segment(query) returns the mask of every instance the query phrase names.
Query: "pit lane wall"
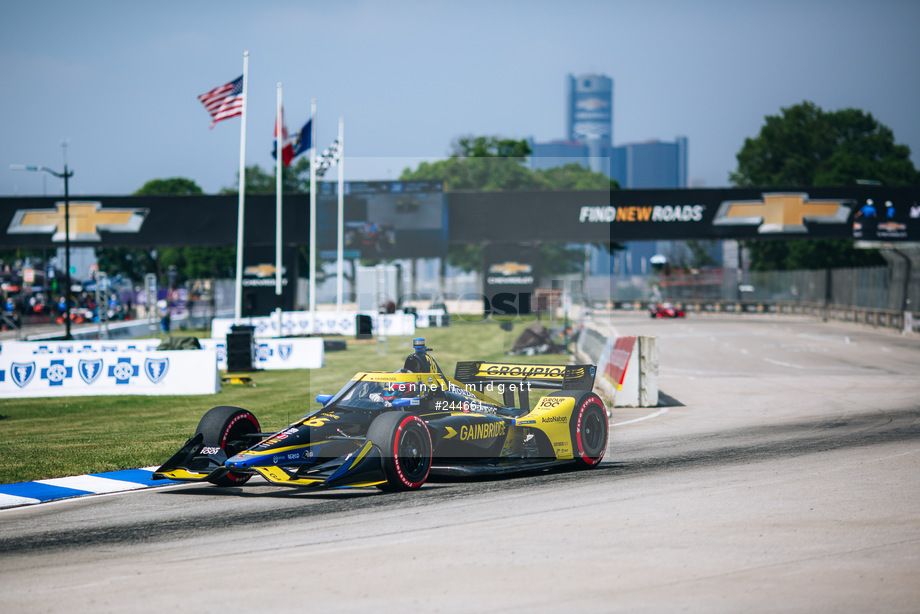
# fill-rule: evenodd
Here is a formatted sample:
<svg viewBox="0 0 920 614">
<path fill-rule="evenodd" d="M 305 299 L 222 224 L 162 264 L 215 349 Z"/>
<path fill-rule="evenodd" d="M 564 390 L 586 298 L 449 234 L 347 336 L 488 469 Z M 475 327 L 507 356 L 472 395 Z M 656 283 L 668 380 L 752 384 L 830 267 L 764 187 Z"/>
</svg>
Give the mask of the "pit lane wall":
<svg viewBox="0 0 920 614">
<path fill-rule="evenodd" d="M 659 359 L 657 337 L 645 336 L 609 337 L 585 323 L 576 345 L 576 357 L 581 362 L 589 362 L 597 365 L 597 376 L 595 380 L 595 391 L 614 407 L 654 407 L 658 405 L 658 375 Z"/>
<path fill-rule="evenodd" d="M 119 395 L 181 395 L 214 394 L 221 391 L 216 350 L 168 351 L 156 351 L 159 340 L 135 340 L 129 341 L 87 342 L 81 341 L 57 341 L 50 343 L 20 342 L 4 342 L 0 347 L 0 398 Z"/>
</svg>

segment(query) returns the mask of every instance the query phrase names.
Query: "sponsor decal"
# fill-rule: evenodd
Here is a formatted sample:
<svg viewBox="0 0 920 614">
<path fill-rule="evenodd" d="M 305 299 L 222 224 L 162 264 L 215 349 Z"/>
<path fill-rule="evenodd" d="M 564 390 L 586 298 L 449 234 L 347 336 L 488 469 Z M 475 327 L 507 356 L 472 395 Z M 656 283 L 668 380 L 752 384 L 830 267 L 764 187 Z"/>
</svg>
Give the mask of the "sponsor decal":
<svg viewBox="0 0 920 614">
<path fill-rule="evenodd" d="M 530 273 L 533 269 L 532 265 L 524 263 L 509 261 L 505 261 L 507 262 L 494 264 L 489 267 L 489 273 L 498 274 L 505 276 L 512 276 L 521 273 Z"/>
<path fill-rule="evenodd" d="M 271 277 L 274 278 L 277 270 L 276 266 L 272 264 L 265 263 L 249 266 L 244 268 L 244 275 L 261 278 Z M 282 266 L 282 274 L 286 273 L 286 268 Z"/>
<path fill-rule="evenodd" d="M 166 375 L 169 368 L 169 358 L 146 358 L 144 364 L 144 372 L 152 383 L 159 384 Z"/>
<path fill-rule="evenodd" d="M 20 388 L 22 388 L 29 384 L 35 374 L 36 368 L 35 362 L 25 363 L 12 362 L 10 368 L 10 373 L 12 381 Z"/>
<path fill-rule="evenodd" d="M 580 223 L 644 222 L 668 223 L 677 222 L 702 222 L 705 205 L 695 204 L 697 205 L 666 205 L 613 207 L 615 206 L 584 206 L 580 208 L 579 219 Z"/>
<path fill-rule="evenodd" d="M 810 200 L 808 193 L 764 193 L 762 200 L 723 201 L 712 224 L 719 226 L 756 226 L 759 234 L 790 233 L 807 233 L 805 222 L 820 223 L 846 223 L 849 218 L 851 207 L 856 202 L 850 199 L 830 199 Z"/>
<path fill-rule="evenodd" d="M 92 385 L 102 374 L 102 358 L 96 358 L 91 360 L 82 360 L 77 363 L 77 372 L 82 380 L 88 384 Z"/>
<path fill-rule="evenodd" d="M 538 405 L 535 409 L 551 409 L 556 407 L 564 403 L 566 399 L 558 397 L 543 397 L 540 401 Z"/>
<path fill-rule="evenodd" d="M 273 464 L 278 464 L 282 462 L 296 461 L 300 459 L 300 452 L 289 452 L 291 453 L 273 455 L 272 460 Z"/>
<path fill-rule="evenodd" d="M 252 287 L 276 287 L 276 280 L 273 278 L 245 278 L 241 281 L 243 286 Z M 282 278 L 282 286 L 286 286 L 288 282 L 287 278 Z"/>
<path fill-rule="evenodd" d="M 292 435 L 296 434 L 299 430 L 295 427 L 290 427 L 285 429 L 273 436 L 265 440 L 256 447 L 268 447 L 274 443 L 278 441 L 283 440 Z"/>
<path fill-rule="evenodd" d="M 268 344 L 262 343 L 257 346 L 256 351 L 256 361 L 264 361 L 269 360 L 273 353 Z"/>
<path fill-rule="evenodd" d="M 130 378 L 135 377 L 139 375 L 140 367 L 131 363 L 131 359 L 127 357 L 122 357 L 117 359 L 116 364 L 109 366 L 108 372 L 108 376 L 116 379 L 116 385 L 126 385 L 130 384 Z"/>
<path fill-rule="evenodd" d="M 492 423 L 469 425 L 465 425 L 460 428 L 460 438 L 465 441 L 470 440 L 489 439 L 504 435 L 506 430 L 505 422 L 494 422 Z"/>
<path fill-rule="evenodd" d="M 519 365 L 497 364 L 482 363 L 479 367 L 476 377 L 488 378 L 493 377 L 505 377 L 524 378 L 528 377 L 546 379 L 560 380 L 564 378 L 565 372 L 565 366 Z"/>
<path fill-rule="evenodd" d="M 206 446 L 201 449 L 199 454 L 208 456 L 217 454 L 221 452 L 221 448 L 217 446 Z"/>
<path fill-rule="evenodd" d="M 286 361 L 290 358 L 293 348 L 293 344 L 279 344 L 278 349 L 279 356 L 282 360 Z"/>
<path fill-rule="evenodd" d="M 534 276 L 504 276 L 500 277 L 496 276 L 487 276 L 487 283 L 491 285 L 529 285 L 534 283 Z"/>
<path fill-rule="evenodd" d="M 62 386 L 66 378 L 72 378 L 73 368 L 64 365 L 64 359 L 50 361 L 49 367 L 41 369 L 40 378 L 48 380 L 50 386 Z"/>
<path fill-rule="evenodd" d="M 102 241 L 98 231 L 126 233 L 138 233 L 148 213 L 148 209 L 132 208 L 103 208 L 101 202 L 91 202 L 71 201 L 69 205 L 70 227 L 70 240 L 96 242 Z M 52 242 L 65 242 L 65 203 L 59 201 L 54 209 L 21 209 L 16 211 L 7 232 L 11 234 L 44 234 L 53 233 Z"/>
<path fill-rule="evenodd" d="M 551 416 L 549 417 L 543 417 L 541 420 L 542 423 L 567 423 L 567 416 Z"/>
<path fill-rule="evenodd" d="M 534 276 L 529 274 L 533 272 L 533 265 L 514 261 L 508 261 L 501 263 L 491 264 L 488 271 L 487 283 L 494 285 L 525 285 L 534 283 Z"/>
</svg>

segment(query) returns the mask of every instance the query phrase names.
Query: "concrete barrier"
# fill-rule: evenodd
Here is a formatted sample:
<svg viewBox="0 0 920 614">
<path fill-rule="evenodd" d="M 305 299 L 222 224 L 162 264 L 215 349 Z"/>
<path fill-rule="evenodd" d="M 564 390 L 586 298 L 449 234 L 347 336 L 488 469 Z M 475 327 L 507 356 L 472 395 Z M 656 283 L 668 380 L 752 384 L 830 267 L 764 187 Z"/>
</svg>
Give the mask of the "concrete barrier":
<svg viewBox="0 0 920 614">
<path fill-rule="evenodd" d="M 659 358 L 657 337 L 648 336 L 628 337 L 608 337 L 599 331 L 585 326 L 576 345 L 576 356 L 580 362 L 589 362 L 597 365 L 598 375 L 595 381 L 595 391 L 614 407 L 654 407 L 658 405 L 658 380 Z"/>
</svg>

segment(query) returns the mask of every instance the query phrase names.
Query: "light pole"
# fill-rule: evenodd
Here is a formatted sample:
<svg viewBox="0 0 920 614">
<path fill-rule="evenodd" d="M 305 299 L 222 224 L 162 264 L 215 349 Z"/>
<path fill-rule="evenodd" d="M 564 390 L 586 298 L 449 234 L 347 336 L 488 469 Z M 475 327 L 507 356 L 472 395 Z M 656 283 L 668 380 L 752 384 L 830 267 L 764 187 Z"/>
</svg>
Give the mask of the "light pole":
<svg viewBox="0 0 920 614">
<path fill-rule="evenodd" d="M 68 180 L 73 175 L 73 171 L 68 169 L 65 161 L 63 174 L 46 167 L 38 166 L 18 165 L 14 164 L 10 166 L 10 170 L 42 171 L 64 180 L 65 229 L 65 311 L 64 315 L 65 325 L 65 340 L 72 340 L 71 329 L 70 307 L 71 301 L 71 281 L 69 215 L 69 187 Z"/>
</svg>

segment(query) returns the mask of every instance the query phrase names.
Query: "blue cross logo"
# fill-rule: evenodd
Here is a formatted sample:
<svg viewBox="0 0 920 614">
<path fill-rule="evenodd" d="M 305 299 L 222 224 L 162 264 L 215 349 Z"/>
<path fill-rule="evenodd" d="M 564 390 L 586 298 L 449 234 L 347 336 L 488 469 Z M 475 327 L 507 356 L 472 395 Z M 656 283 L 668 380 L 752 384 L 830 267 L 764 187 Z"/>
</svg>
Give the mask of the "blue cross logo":
<svg viewBox="0 0 920 614">
<path fill-rule="evenodd" d="M 138 376 L 140 369 L 138 365 L 132 365 L 130 357 L 122 357 L 117 359 L 117 363 L 108 367 L 108 376 L 116 379 L 116 385 L 126 385 L 130 383 L 130 378 Z"/>
<path fill-rule="evenodd" d="M 65 379 L 71 378 L 73 374 L 73 367 L 65 366 L 63 358 L 58 360 L 51 360 L 49 367 L 41 369 L 40 378 L 48 380 L 50 386 L 62 386 Z"/>
</svg>

